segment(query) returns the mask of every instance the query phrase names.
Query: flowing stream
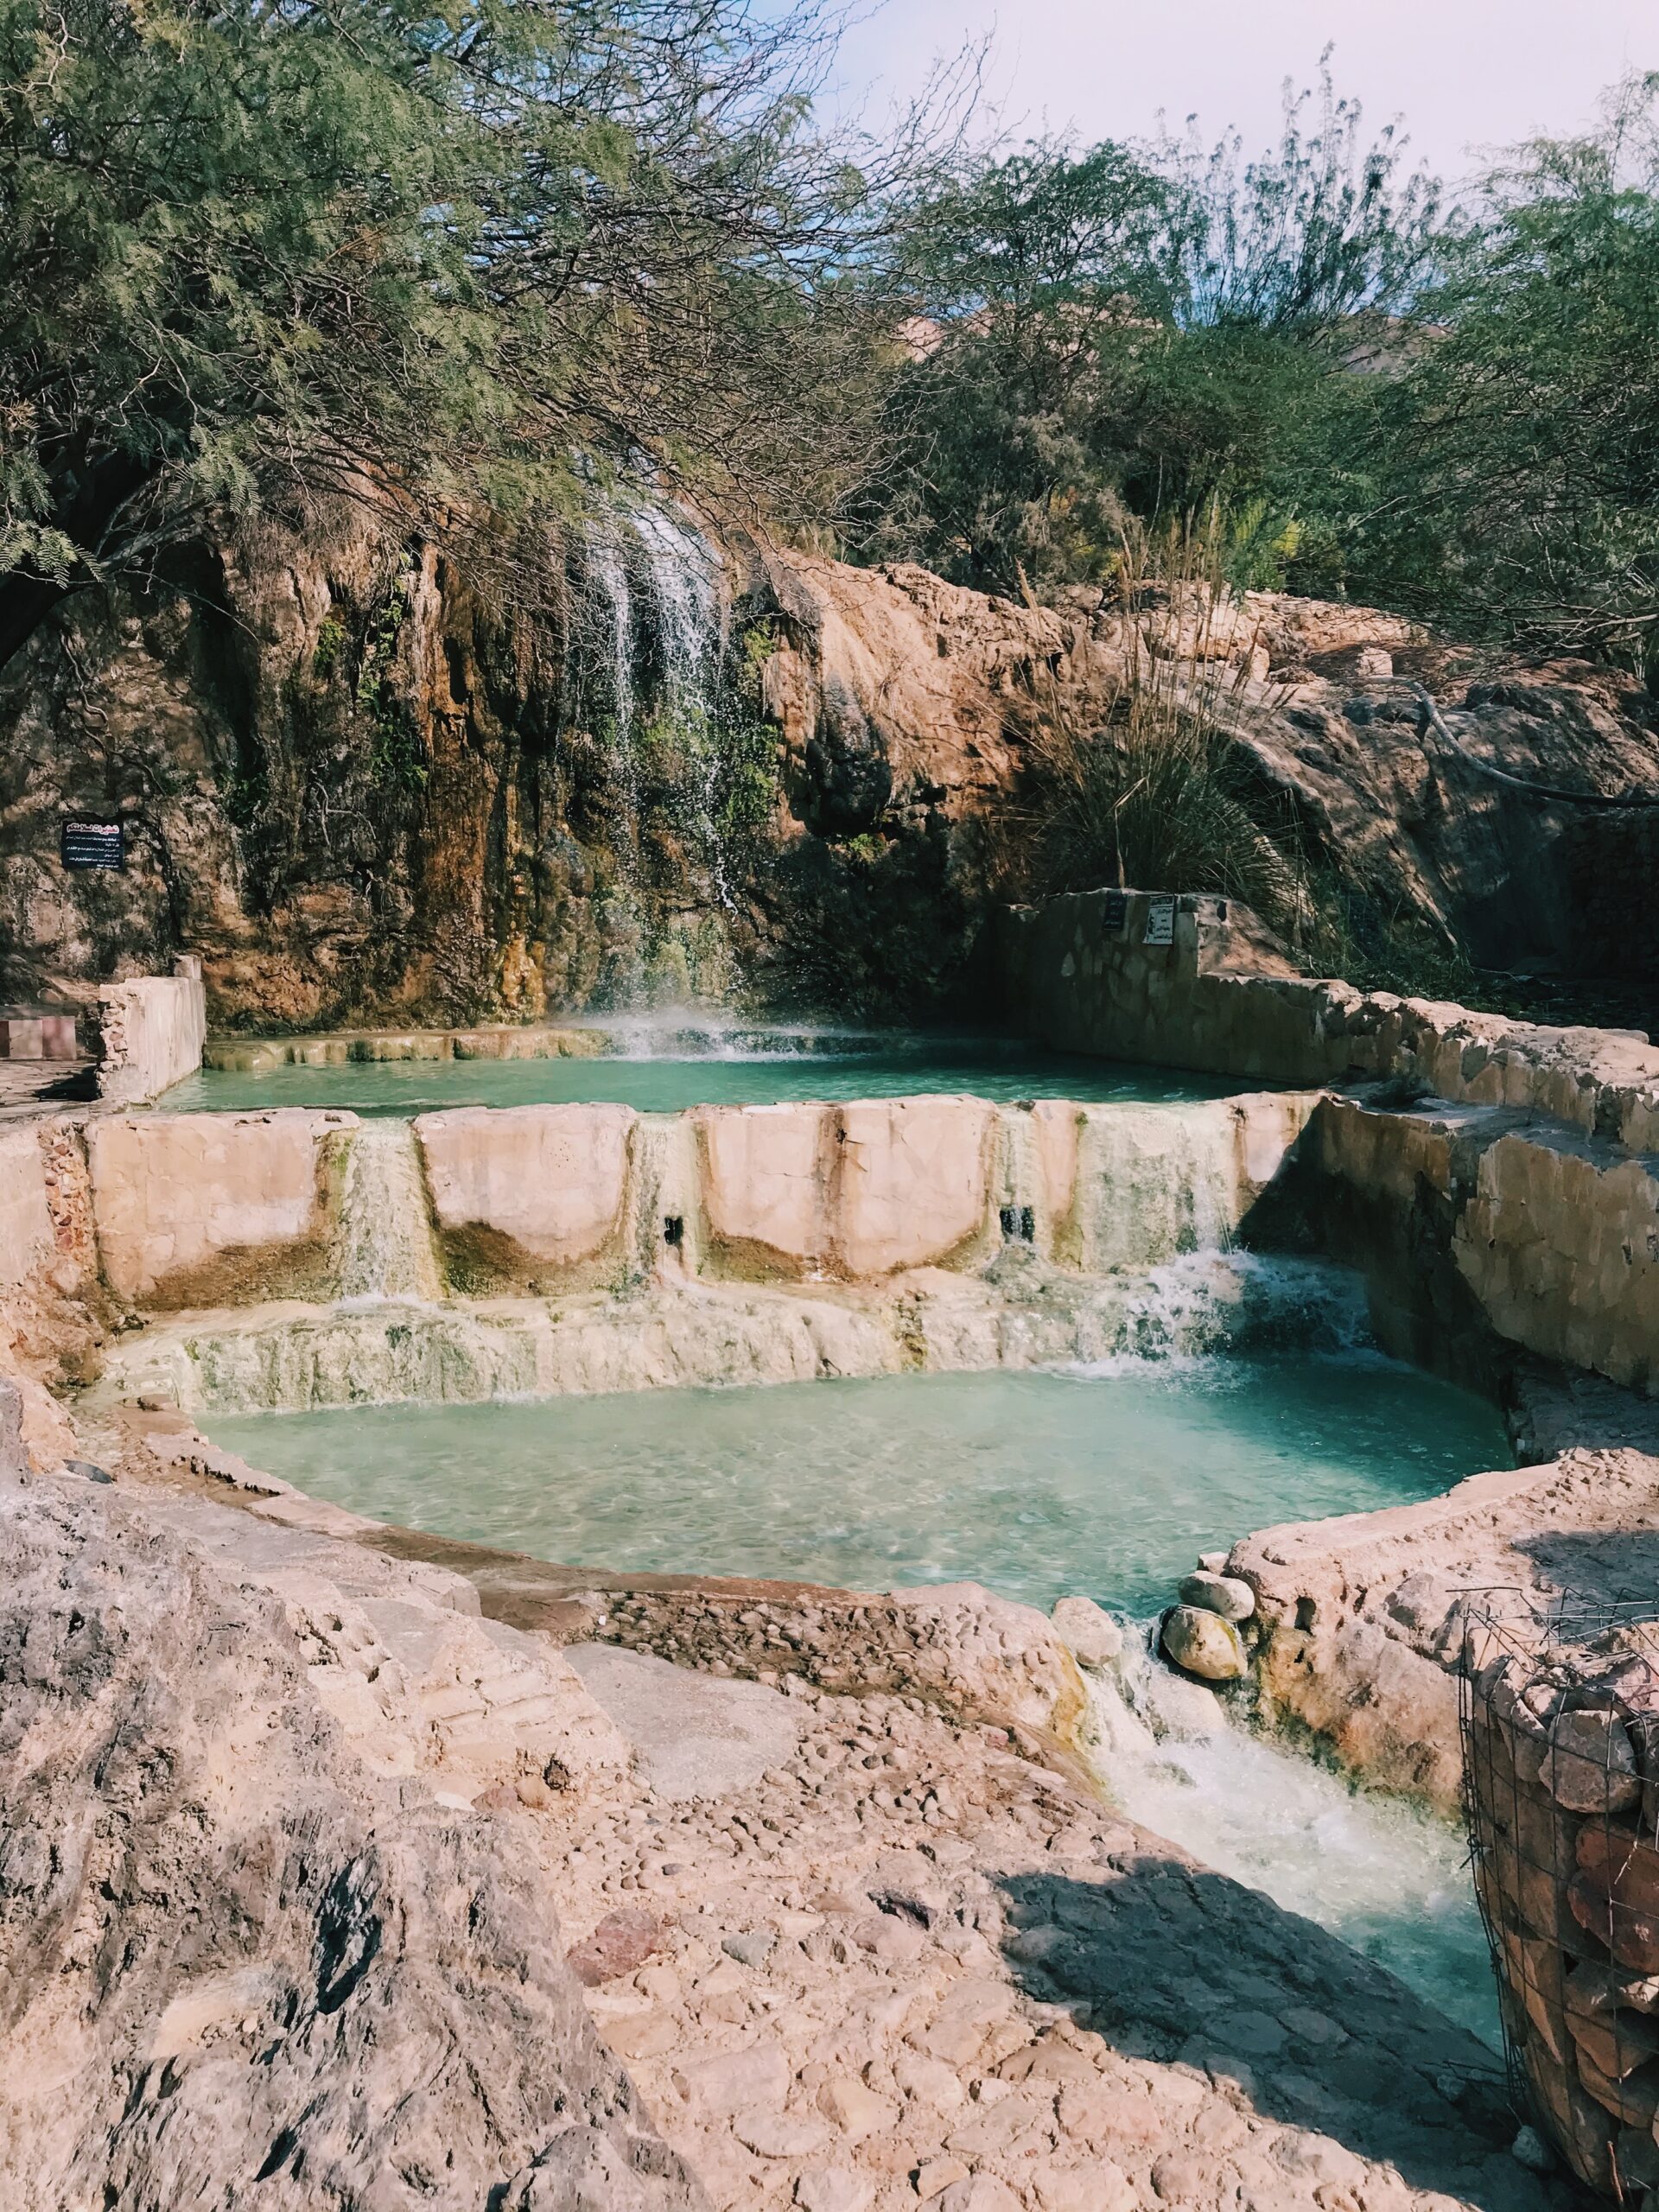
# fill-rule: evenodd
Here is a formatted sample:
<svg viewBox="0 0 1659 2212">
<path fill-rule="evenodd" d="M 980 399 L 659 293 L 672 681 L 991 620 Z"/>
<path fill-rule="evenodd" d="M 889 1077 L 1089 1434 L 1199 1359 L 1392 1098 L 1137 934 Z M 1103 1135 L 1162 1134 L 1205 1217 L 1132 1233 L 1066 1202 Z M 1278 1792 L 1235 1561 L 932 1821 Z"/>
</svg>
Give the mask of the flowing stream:
<svg viewBox="0 0 1659 2212">
<path fill-rule="evenodd" d="M 1328 1927 L 1495 2049 L 1502 2037 L 1489 1951 L 1473 1900 L 1463 1833 L 1402 1801 L 1355 1791 L 1338 1772 L 1241 1727 L 1214 1694 L 1177 1678 L 1154 1660 L 1150 1648 L 1155 1624 L 1128 1624 L 1124 1656 L 1115 1674 L 1090 1678 L 1097 1767 L 1111 1796 L 1133 1820 L 1180 1845 L 1206 1866 L 1265 1892 L 1281 1906 Z"/>
<path fill-rule="evenodd" d="M 404 1120 L 365 1120 L 354 1134 L 347 1160 L 341 1208 L 340 1297 L 343 1303 L 397 1300 L 437 1301 L 443 1294 L 442 1278 L 434 1243 L 422 1166 L 412 1128 Z"/>
</svg>

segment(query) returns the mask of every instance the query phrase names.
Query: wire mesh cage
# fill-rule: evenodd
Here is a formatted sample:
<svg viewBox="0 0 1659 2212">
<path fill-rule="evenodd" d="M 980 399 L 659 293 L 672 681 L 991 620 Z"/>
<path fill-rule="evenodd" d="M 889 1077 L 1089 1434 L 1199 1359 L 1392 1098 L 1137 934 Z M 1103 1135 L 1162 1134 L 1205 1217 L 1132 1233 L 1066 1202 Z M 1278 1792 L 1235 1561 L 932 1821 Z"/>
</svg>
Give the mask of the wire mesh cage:
<svg viewBox="0 0 1659 2212">
<path fill-rule="evenodd" d="M 1579 2177 L 1620 2203 L 1659 2202 L 1659 1592 L 1594 1599 L 1566 1595 L 1541 1605 L 1505 1590 L 1466 1596 L 1459 1677 L 1465 1805 L 1475 1887 L 1497 1973 L 1511 2093 L 1554 2140 Z"/>
</svg>

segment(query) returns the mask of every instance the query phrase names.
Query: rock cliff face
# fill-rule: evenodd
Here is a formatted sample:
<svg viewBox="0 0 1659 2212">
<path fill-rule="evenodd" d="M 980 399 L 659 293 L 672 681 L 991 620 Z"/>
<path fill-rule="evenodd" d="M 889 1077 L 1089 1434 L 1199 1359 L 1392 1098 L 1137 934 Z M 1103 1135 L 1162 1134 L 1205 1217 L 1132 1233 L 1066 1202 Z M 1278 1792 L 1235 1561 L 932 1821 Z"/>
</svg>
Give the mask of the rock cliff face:
<svg viewBox="0 0 1659 2212">
<path fill-rule="evenodd" d="M 1020 817 L 1033 734 L 1053 716 L 1090 727 L 1124 671 L 1127 619 L 1088 593 L 1042 610 L 982 597 L 908 566 L 873 572 L 734 540 L 720 557 L 695 532 L 639 509 L 540 550 L 518 601 L 488 597 L 430 548 L 397 543 L 347 510 L 319 514 L 302 536 L 264 526 L 200 554 L 145 594 L 86 593 L 67 602 L 0 677 L 0 996 L 85 1004 L 97 982 L 201 952 L 214 1025 L 254 1028 L 540 1016 L 553 1009 L 691 999 L 891 1018 L 953 1007 L 989 901 L 1019 885 Z M 1652 818 L 1555 808 L 1485 779 L 1420 724 L 1415 702 L 1383 670 L 1425 683 L 1465 746 L 1515 772 L 1587 790 L 1659 789 L 1653 701 L 1634 683 L 1578 666 L 1487 669 L 1367 611 L 1254 595 L 1205 629 L 1204 651 L 1254 671 L 1239 742 L 1376 912 L 1414 915 L 1484 962 L 1534 962 L 1591 976 L 1644 974 L 1652 957 Z M 129 859 L 121 874 L 67 874 L 57 859 L 60 823 L 77 813 L 122 820 Z"/>
<path fill-rule="evenodd" d="M 0 2050 L 8 2088 L 0 2196 L 44 2212 L 98 2202 L 146 2212 L 195 2203 L 301 2209 L 498 2205 L 505 2212 L 696 2212 L 707 2200 L 641 2112 L 627 2075 L 595 2040 L 542 1884 L 498 1821 L 445 1808 L 420 1783 L 377 1779 L 352 1755 L 308 1679 L 303 1654 L 270 1593 L 156 1529 L 109 1492 L 48 1480 L 0 1491 L 8 1573 L 0 1602 L 0 1782 L 9 1837 L 0 1859 Z"/>
</svg>

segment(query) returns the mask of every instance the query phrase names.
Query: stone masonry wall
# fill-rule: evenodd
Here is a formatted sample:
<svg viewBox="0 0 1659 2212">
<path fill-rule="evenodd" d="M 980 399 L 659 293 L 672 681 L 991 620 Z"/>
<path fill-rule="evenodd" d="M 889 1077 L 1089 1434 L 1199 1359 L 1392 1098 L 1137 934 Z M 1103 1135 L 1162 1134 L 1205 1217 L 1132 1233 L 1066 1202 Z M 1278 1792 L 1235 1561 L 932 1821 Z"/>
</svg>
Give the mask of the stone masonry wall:
<svg viewBox="0 0 1659 2212">
<path fill-rule="evenodd" d="M 85 1128 L 98 1247 L 105 1280 L 118 1297 L 135 1304 L 165 1307 L 234 1303 L 249 1295 L 296 1293 L 327 1277 L 336 1207 L 334 1170 L 357 1117 L 334 1112 L 290 1109 L 260 1114 L 168 1116 L 161 1114 L 93 1117 Z"/>
<path fill-rule="evenodd" d="M 144 976 L 107 987 L 99 992 L 102 1052 L 98 1080 L 99 1096 L 114 1104 L 134 1104 L 154 1099 L 201 1066 L 206 1035 L 206 1000 L 200 959 L 186 955 L 173 976 Z"/>
<path fill-rule="evenodd" d="M 1471 1658 L 1486 1657 L 1470 1686 L 1467 1774 L 1475 1879 L 1497 1960 L 1509 2033 L 1541 2115 L 1578 2177 L 1624 2204 L 1659 2184 L 1659 1928 L 1654 1917 L 1659 1897 L 1659 1673 L 1653 1665 L 1653 1627 L 1615 1627 L 1586 1650 L 1538 1644 L 1538 1622 L 1510 1630 L 1479 1618 L 1471 1624 Z"/>
<path fill-rule="evenodd" d="M 1466 1376 L 1494 1338 L 1649 1390 L 1659 1389 L 1659 1052 L 1634 1033 L 1549 1028 L 1299 976 L 1247 910 L 1218 898 L 1100 893 L 1069 896 L 1009 916 L 1000 944 L 1006 1001 L 1033 1035 L 1051 1045 L 1279 1084 L 1327 1086 L 1296 1154 L 1301 1236 L 1367 1270 L 1380 1331 L 1392 1347 Z"/>
<path fill-rule="evenodd" d="M 917 1268 L 977 1268 L 1012 1237 L 1049 1262 L 1084 1273 L 1156 1264 L 1227 1243 L 1294 1146 L 1312 1100 L 1264 1094 L 1169 1106 L 1085 1105 L 1052 1100 L 1007 1109 L 968 1096 L 695 1109 L 680 1116 L 644 1116 L 611 1103 L 460 1109 L 420 1116 L 413 1125 L 419 1164 L 405 1193 L 359 1183 L 358 1205 L 413 1205 L 409 1237 L 435 1240 L 447 1293 L 462 1296 L 535 1295 L 646 1281 L 875 1281 Z M 72 1139 L 89 1162 L 90 1219 L 104 1281 L 127 1307 L 157 1313 L 332 1295 L 341 1238 L 349 1233 L 349 1154 L 362 1124 L 348 1112 L 295 1108 L 232 1114 L 92 1115 Z M 19 1211 L 16 1239 L 35 1234 Z"/>
</svg>

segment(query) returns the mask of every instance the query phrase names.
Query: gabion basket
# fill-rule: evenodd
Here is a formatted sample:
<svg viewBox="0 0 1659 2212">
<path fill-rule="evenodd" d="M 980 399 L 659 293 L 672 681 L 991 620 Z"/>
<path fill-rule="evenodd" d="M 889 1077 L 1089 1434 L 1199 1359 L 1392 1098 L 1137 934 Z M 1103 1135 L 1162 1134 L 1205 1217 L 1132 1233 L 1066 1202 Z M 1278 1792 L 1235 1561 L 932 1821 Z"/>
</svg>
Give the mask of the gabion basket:
<svg viewBox="0 0 1659 2212">
<path fill-rule="evenodd" d="M 1659 2190 L 1659 1598 L 1653 1593 L 1605 1599 L 1567 1597 L 1538 1606 L 1515 1592 L 1484 1592 L 1466 1598 L 1459 1681 L 1465 1816 L 1476 1891 L 1497 1977 L 1510 2088 L 1581 2179 L 1617 2202 L 1636 2204 Z"/>
</svg>

